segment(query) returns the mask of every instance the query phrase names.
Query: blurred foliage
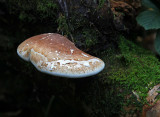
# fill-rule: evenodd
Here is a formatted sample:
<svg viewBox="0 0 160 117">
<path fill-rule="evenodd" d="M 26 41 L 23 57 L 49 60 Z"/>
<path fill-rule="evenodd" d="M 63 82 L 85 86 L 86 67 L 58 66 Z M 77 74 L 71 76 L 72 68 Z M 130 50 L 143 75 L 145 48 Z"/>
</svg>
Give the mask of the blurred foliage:
<svg viewBox="0 0 160 117">
<path fill-rule="evenodd" d="M 157 29 L 160 29 L 160 6 L 159 8 L 160 2 L 152 0 L 142 0 L 142 4 L 145 8 L 146 6 L 145 10 L 140 13 L 137 17 L 137 22 L 147 30 L 155 29 L 157 30 L 157 34 L 154 46 L 157 53 L 160 55 L 160 30 Z"/>
<path fill-rule="evenodd" d="M 147 30 L 152 29 L 159 29 L 160 27 L 160 21 L 159 23 L 160 19 L 160 8 L 155 5 L 152 1 L 153 0 L 142 0 L 142 6 L 143 4 L 146 8 L 147 6 L 147 9 L 139 14 L 137 17 L 137 22 Z"/>
</svg>

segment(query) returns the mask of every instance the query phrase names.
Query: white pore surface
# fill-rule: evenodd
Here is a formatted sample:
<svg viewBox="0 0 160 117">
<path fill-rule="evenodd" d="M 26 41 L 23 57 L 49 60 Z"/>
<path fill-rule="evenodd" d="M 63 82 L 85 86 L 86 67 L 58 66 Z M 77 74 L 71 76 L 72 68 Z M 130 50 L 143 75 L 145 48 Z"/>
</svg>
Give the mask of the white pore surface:
<svg viewBox="0 0 160 117">
<path fill-rule="evenodd" d="M 97 74 L 104 69 L 105 65 L 103 61 L 100 61 L 100 60 L 96 58 L 87 60 L 88 61 L 84 61 L 68 60 L 57 60 L 49 62 L 48 61 L 47 57 L 46 57 L 40 53 L 36 52 L 32 49 L 31 50 L 30 55 L 28 57 L 24 57 L 24 56 L 27 52 L 28 51 L 20 53 L 17 50 L 18 55 L 23 59 L 27 61 L 31 61 L 31 62 L 36 68 L 38 70 L 41 72 L 46 73 L 52 75 L 63 77 L 72 78 L 81 78 L 91 76 Z M 54 71 L 53 72 L 53 68 L 57 69 L 56 68 L 59 62 L 60 67 L 67 67 L 67 69 L 73 69 L 85 66 L 86 67 L 90 67 L 90 66 L 89 62 L 90 63 L 94 64 L 95 62 L 99 62 L 101 63 L 100 66 L 98 66 L 92 70 L 90 70 L 80 73 L 81 72 L 77 73 L 73 71 L 75 70 L 72 70 L 72 74 L 71 72 L 66 72 L 64 73 L 60 71 Z M 32 60 L 30 58 L 32 53 L 38 56 L 41 56 L 41 59 L 42 57 L 45 62 L 46 60 L 47 67 L 42 66 L 43 61 L 41 60 L 37 63 L 36 63 Z M 75 63 L 77 64 L 73 67 L 69 66 L 68 63 Z M 83 54 L 83 56 L 87 56 L 88 57 L 87 55 Z M 40 68 L 38 67 L 39 65 L 40 67 Z M 50 71 L 51 69 L 52 71 Z"/>
</svg>

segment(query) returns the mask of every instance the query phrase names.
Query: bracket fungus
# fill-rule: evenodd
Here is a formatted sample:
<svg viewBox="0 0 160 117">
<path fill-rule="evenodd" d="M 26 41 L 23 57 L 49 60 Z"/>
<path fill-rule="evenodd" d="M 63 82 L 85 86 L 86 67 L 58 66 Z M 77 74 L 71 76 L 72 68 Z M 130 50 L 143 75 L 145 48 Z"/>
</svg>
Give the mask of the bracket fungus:
<svg viewBox="0 0 160 117">
<path fill-rule="evenodd" d="M 31 62 L 39 71 L 53 75 L 62 77 L 75 78 L 87 77 L 98 73 L 103 70 L 104 66 L 105 66 L 104 62 L 100 59 L 90 55 L 80 50 L 69 40 L 65 37 L 59 34 L 53 33 L 48 33 L 39 35 L 30 38 L 21 43 L 18 47 L 17 50 L 18 55 L 23 59 L 27 61 L 31 61 Z"/>
</svg>

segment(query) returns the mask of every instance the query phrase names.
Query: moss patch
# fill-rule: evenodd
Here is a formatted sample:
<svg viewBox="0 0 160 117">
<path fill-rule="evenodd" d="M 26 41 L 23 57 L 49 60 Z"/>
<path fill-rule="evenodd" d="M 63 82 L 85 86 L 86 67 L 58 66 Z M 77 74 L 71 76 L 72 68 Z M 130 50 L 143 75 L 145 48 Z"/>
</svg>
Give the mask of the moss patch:
<svg viewBox="0 0 160 117">
<path fill-rule="evenodd" d="M 122 107 L 130 105 L 134 105 L 137 111 L 138 110 L 142 109 L 143 104 L 147 104 L 146 98 L 147 96 L 148 91 L 154 86 L 160 82 L 160 72 L 159 67 L 160 69 L 160 63 L 153 53 L 143 48 L 128 40 L 121 36 L 120 39 L 119 47 L 119 51 L 112 50 L 108 51 L 108 56 L 105 56 L 104 59 L 106 62 L 106 68 L 103 73 L 100 74 L 101 77 L 103 77 L 104 81 L 113 87 L 115 87 L 115 88 L 111 90 L 116 90 L 119 97 L 123 97 L 119 102 L 119 104 L 120 102 Z M 139 98 L 139 102 L 136 96 L 132 93 L 135 91 Z"/>
</svg>

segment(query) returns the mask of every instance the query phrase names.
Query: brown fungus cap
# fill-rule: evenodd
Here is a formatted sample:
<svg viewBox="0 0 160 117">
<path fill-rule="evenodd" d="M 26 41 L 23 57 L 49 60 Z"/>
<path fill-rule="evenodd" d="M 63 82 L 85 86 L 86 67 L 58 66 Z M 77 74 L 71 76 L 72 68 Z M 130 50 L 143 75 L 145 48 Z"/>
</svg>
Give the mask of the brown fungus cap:
<svg viewBox="0 0 160 117">
<path fill-rule="evenodd" d="M 69 40 L 65 37 L 59 34 L 53 33 L 46 33 L 48 34 L 43 34 L 35 36 L 32 37 L 26 40 L 19 45 L 17 51 L 18 55 L 23 59 L 27 61 L 31 61 L 36 68 L 40 71 L 46 73 L 57 76 L 72 78 L 76 78 L 85 77 L 97 74 L 98 73 L 103 70 L 104 66 L 105 66 L 104 62 L 100 59 L 92 56 L 80 50 Z"/>
</svg>

